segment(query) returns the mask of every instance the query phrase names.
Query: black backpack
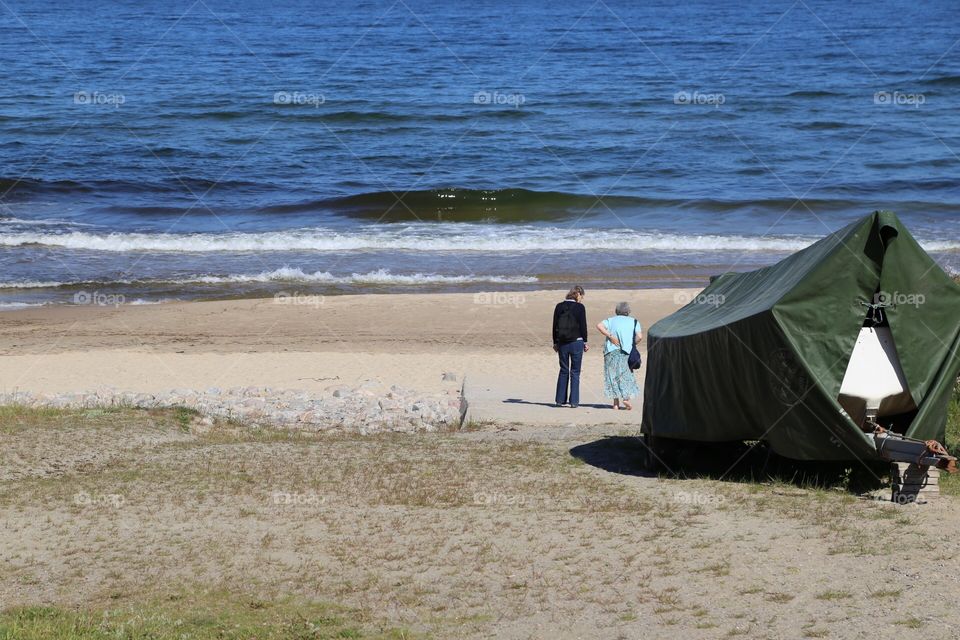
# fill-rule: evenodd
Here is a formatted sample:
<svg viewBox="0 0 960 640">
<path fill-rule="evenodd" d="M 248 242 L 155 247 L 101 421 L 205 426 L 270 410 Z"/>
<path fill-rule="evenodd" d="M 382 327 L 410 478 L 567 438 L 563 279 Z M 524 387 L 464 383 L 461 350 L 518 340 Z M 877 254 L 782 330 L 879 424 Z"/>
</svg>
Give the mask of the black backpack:
<svg viewBox="0 0 960 640">
<path fill-rule="evenodd" d="M 565 343 L 574 341 L 581 337 L 579 323 L 574 313 L 575 305 L 574 303 L 567 304 L 562 302 L 557 319 L 557 338 L 559 343 Z"/>
</svg>

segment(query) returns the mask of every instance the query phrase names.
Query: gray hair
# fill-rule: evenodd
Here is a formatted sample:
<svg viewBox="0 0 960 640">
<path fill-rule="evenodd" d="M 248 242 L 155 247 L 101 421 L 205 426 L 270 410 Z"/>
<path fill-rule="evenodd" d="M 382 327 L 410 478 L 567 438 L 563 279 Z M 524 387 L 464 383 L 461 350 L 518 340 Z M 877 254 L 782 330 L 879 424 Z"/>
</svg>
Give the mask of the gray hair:
<svg viewBox="0 0 960 640">
<path fill-rule="evenodd" d="M 615 311 L 616 315 L 621 316 L 629 316 L 631 312 L 630 304 L 626 302 L 621 302 L 616 305 Z"/>
</svg>

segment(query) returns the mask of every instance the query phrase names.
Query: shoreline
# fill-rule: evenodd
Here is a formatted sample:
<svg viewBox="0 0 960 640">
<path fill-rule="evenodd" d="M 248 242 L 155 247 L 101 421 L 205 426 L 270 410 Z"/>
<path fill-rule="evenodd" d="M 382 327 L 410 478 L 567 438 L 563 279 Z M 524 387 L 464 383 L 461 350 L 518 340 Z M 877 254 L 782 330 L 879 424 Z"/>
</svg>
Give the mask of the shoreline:
<svg viewBox="0 0 960 640">
<path fill-rule="evenodd" d="M 69 304 L 7 309 L 0 316 L 0 356 L 76 351 L 111 350 L 229 353 L 240 351 L 363 351 L 418 352 L 449 344 L 459 349 L 518 348 L 536 350 L 549 341 L 549 324 L 554 304 L 564 298 L 565 290 L 542 289 L 526 291 L 446 292 L 434 293 L 378 293 L 317 295 L 307 293 L 265 298 L 240 298 L 115 305 Z M 606 318 L 620 299 L 630 302 L 644 327 L 686 304 L 700 288 L 661 287 L 636 289 L 588 289 L 586 303 L 589 318 Z M 523 334 L 507 331 L 509 322 L 520 322 Z M 539 344 L 535 346 L 527 339 L 535 336 Z M 382 314 L 388 314 L 391 323 L 384 323 Z M 501 322 L 504 332 L 492 327 Z"/>
<path fill-rule="evenodd" d="M 537 276 L 529 276 L 531 282 L 484 280 L 481 276 L 472 281 L 442 283 L 429 281 L 433 277 L 455 279 L 459 276 L 434 276 L 419 274 L 427 280 L 420 284 L 375 282 L 347 284 L 332 284 L 305 280 L 222 283 L 196 283 L 178 293 L 165 288 L 151 288 L 151 283 L 134 281 L 67 283 L 53 287 L 0 286 L 0 314 L 30 309 L 99 307 L 105 308 L 244 301 L 268 301 L 278 298 L 338 298 L 344 296 L 369 296 L 515 294 L 529 294 L 566 289 L 568 281 L 551 274 L 547 281 L 539 281 Z M 605 283 L 604 290 L 645 291 L 667 289 L 699 289 L 708 285 L 710 277 L 727 270 L 719 264 L 716 268 L 676 267 L 691 270 L 680 274 L 666 265 L 640 269 L 640 274 L 628 269 L 618 277 Z M 597 283 L 597 274 L 570 280 L 591 290 Z M 747 267 L 764 266 L 751 264 Z"/>
</svg>

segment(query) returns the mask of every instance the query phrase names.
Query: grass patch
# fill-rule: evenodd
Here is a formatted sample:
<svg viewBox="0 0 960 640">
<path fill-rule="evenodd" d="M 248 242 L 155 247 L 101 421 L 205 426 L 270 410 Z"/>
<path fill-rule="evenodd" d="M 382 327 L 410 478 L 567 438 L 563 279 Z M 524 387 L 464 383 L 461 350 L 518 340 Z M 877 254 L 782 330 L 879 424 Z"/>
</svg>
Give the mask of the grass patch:
<svg viewBox="0 0 960 640">
<path fill-rule="evenodd" d="M 954 385 L 954 392 L 948 407 L 948 414 L 945 432 L 945 445 L 951 455 L 960 456 L 960 377 Z M 940 492 L 947 495 L 960 495 L 960 473 L 954 474 L 942 473 L 940 479 Z"/>
<path fill-rule="evenodd" d="M 948 415 L 946 427 L 946 445 L 952 455 L 957 455 L 960 451 L 960 378 L 956 381 L 952 397 L 948 407 Z"/>
<path fill-rule="evenodd" d="M 267 640 L 298 638 L 315 640 L 353 638 L 396 639 L 414 638 L 411 633 L 402 629 L 376 629 L 361 612 L 333 605 L 300 601 L 291 599 L 265 600 L 227 593 L 176 593 L 150 602 L 118 608 L 75 610 L 66 608 L 37 606 L 10 609 L 0 614 L 0 640 L 105 640 L 119 638 L 134 640 L 237 640 L 252 638 Z"/>
<path fill-rule="evenodd" d="M 826 601 L 842 600 L 852 598 L 852 596 L 849 592 L 836 590 L 829 590 L 816 595 L 816 599 Z"/>
<path fill-rule="evenodd" d="M 914 616 L 912 616 L 903 620 L 899 620 L 894 622 L 895 625 L 902 626 L 912 629 L 918 629 L 924 626 L 924 621 Z"/>
<path fill-rule="evenodd" d="M 178 406 L 173 409 L 173 417 L 175 421 L 179 426 L 181 431 L 186 432 L 190 432 L 190 425 L 194 418 L 198 417 L 201 415 L 198 411 L 186 407 Z"/>
<path fill-rule="evenodd" d="M 724 577 L 730 574 L 730 562 L 725 560 L 704 567 L 703 570 L 709 573 L 715 577 Z"/>
<path fill-rule="evenodd" d="M 73 415 L 76 411 L 52 408 L 34 408 L 16 404 L 0 405 L 0 434 L 14 434 L 27 429 L 47 426 L 52 422 L 63 420 Z"/>
<path fill-rule="evenodd" d="M 765 594 L 765 599 L 771 602 L 782 604 L 792 601 L 795 597 L 794 595 L 780 592 L 774 592 Z"/>
</svg>

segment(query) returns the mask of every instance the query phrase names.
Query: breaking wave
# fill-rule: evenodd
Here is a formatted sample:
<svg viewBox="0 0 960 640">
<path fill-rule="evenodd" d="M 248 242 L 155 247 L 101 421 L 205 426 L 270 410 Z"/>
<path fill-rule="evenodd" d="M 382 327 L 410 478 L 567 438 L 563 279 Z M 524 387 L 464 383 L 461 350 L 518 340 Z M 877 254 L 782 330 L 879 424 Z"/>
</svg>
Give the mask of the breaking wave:
<svg viewBox="0 0 960 640">
<path fill-rule="evenodd" d="M 85 232 L 48 233 L 25 232 L 0 234 L 0 247 L 40 246 L 106 252 L 173 252 L 196 253 L 221 252 L 347 252 L 352 251 L 485 252 L 564 251 L 640 251 L 651 250 L 676 252 L 755 251 L 787 252 L 802 249 L 818 238 L 802 236 L 697 235 L 641 232 L 626 229 L 580 229 L 549 227 L 521 227 L 509 229 L 480 225 L 423 225 L 340 232 L 322 228 L 256 233 L 224 233 L 169 234 L 123 233 L 96 234 Z"/>
<path fill-rule="evenodd" d="M 265 283 L 301 283 L 378 285 L 405 285 L 409 286 L 424 285 L 485 283 L 502 284 L 521 284 L 536 283 L 538 279 L 532 276 L 478 275 L 449 275 L 414 273 L 410 274 L 395 274 L 385 269 L 364 273 L 354 273 L 347 275 L 335 275 L 325 271 L 306 272 L 299 268 L 283 267 L 279 269 L 252 274 L 197 275 L 180 278 L 162 279 L 137 279 L 90 281 L 36 281 L 0 282 L 0 289 L 33 289 L 66 287 L 147 284 L 161 285 Z"/>
</svg>

